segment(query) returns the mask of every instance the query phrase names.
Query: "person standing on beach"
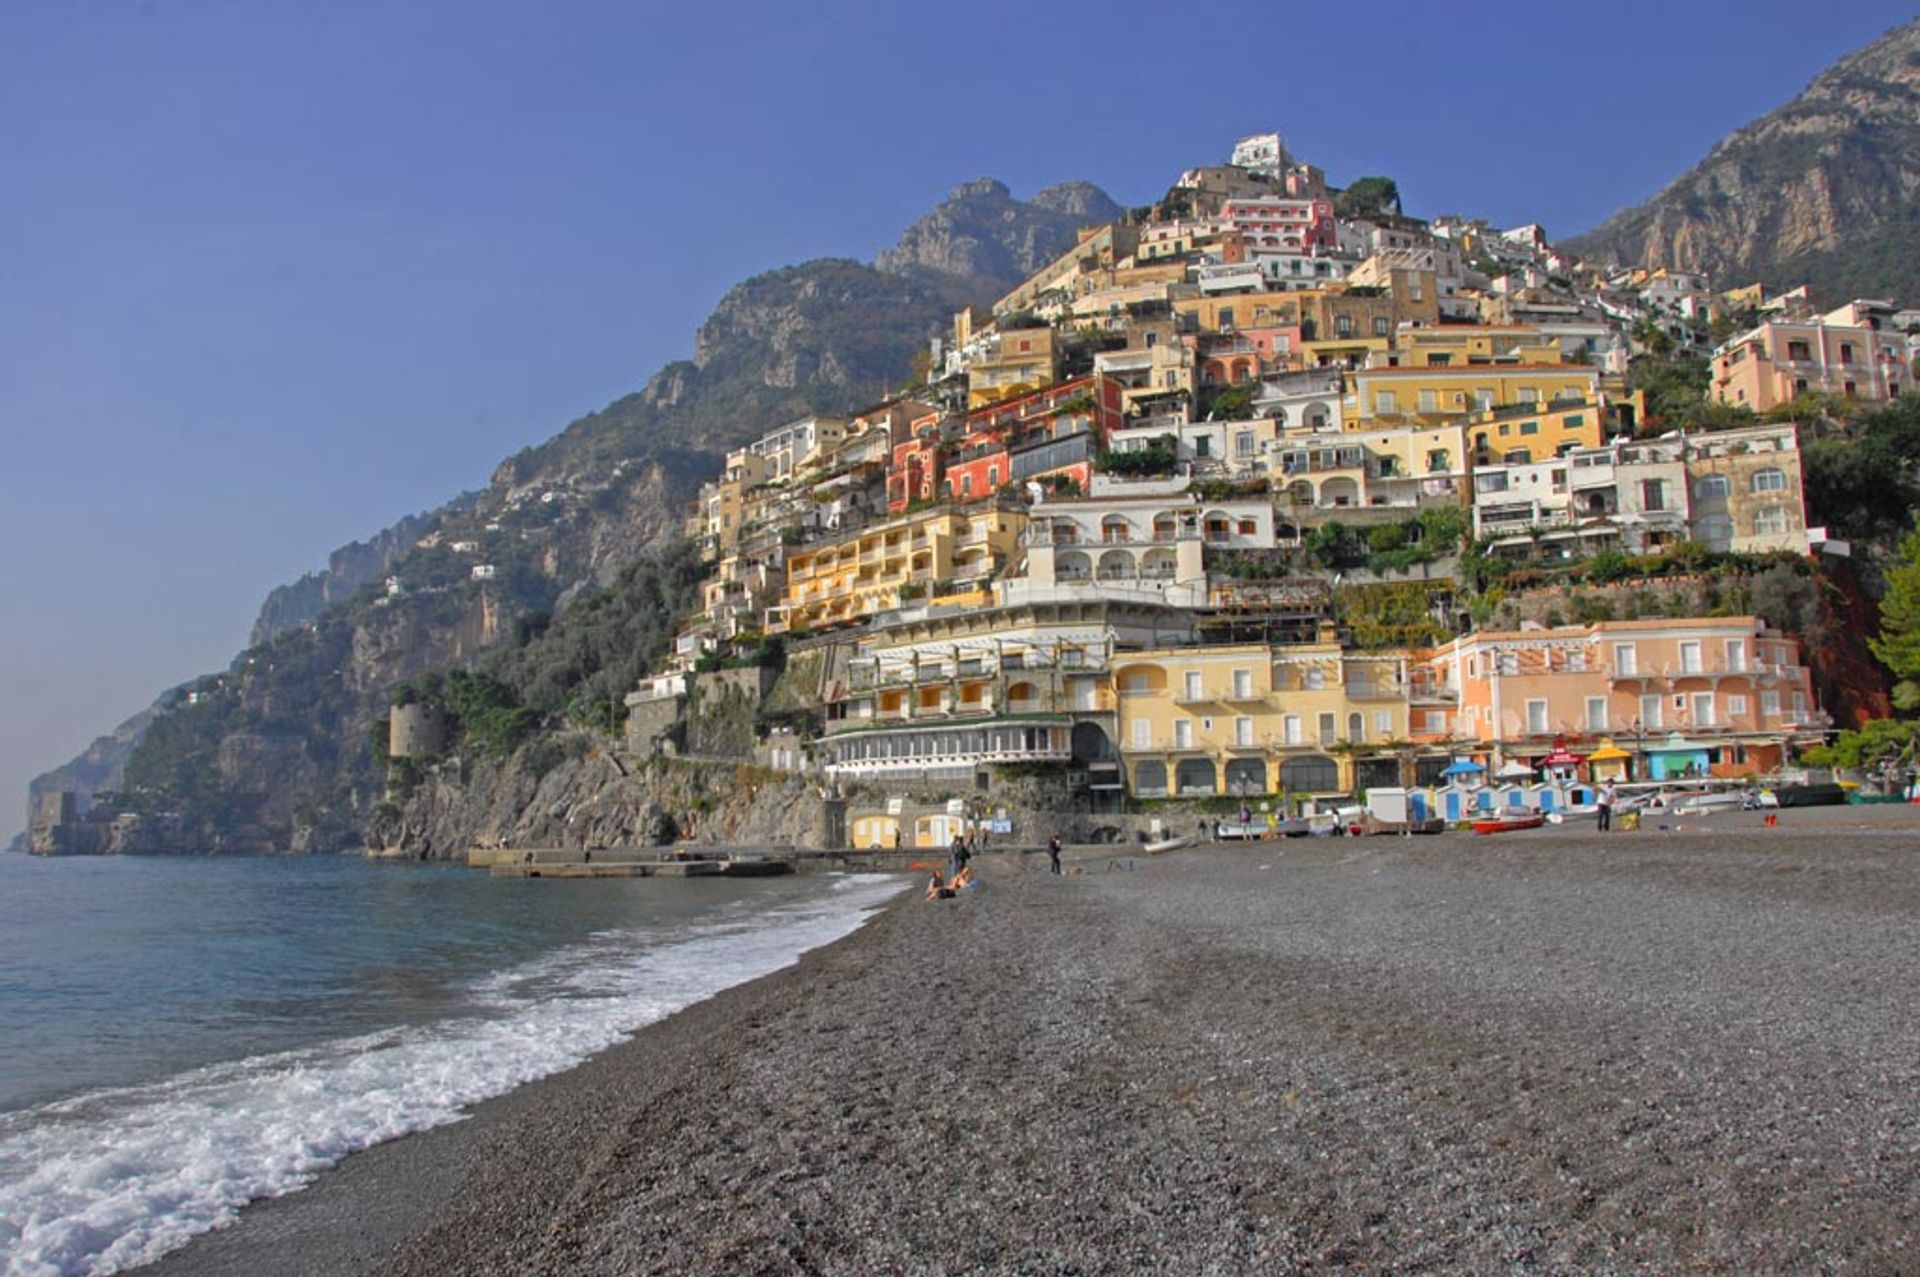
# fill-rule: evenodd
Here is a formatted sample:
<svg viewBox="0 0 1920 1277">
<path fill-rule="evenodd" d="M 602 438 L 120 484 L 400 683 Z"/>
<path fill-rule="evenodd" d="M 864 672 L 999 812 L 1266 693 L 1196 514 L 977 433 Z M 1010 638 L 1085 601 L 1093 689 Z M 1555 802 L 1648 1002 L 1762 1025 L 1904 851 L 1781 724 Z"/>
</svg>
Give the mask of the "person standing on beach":
<svg viewBox="0 0 1920 1277">
<path fill-rule="evenodd" d="M 1048 852 L 1050 864 L 1050 873 L 1055 876 L 1062 874 L 1061 861 L 1061 838 L 1056 834 L 1049 839 Z"/>
<path fill-rule="evenodd" d="M 1610 831 L 1612 809 L 1616 802 L 1617 794 L 1615 783 L 1610 779 L 1602 787 L 1598 795 L 1597 810 L 1597 831 Z"/>
</svg>

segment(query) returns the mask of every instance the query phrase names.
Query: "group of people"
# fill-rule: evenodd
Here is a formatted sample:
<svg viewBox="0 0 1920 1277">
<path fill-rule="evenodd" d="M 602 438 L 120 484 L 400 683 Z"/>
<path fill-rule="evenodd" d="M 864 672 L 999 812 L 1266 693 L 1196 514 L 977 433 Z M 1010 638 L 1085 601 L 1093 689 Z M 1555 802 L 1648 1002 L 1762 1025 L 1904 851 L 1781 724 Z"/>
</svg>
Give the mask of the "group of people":
<svg viewBox="0 0 1920 1277">
<path fill-rule="evenodd" d="M 944 877 L 938 869 L 932 872 L 924 897 L 929 901 L 949 899 L 974 884 L 975 876 L 970 864 L 975 847 L 966 839 L 956 834 L 950 845 L 947 871 Z M 1060 876 L 1063 872 L 1061 860 L 1062 842 L 1057 834 L 1049 839 L 1047 846 L 1050 874 Z"/>
<path fill-rule="evenodd" d="M 933 872 L 924 897 L 929 901 L 954 898 L 959 892 L 973 886 L 974 876 L 971 866 L 963 866 L 960 870 L 945 880 L 937 869 Z"/>
</svg>

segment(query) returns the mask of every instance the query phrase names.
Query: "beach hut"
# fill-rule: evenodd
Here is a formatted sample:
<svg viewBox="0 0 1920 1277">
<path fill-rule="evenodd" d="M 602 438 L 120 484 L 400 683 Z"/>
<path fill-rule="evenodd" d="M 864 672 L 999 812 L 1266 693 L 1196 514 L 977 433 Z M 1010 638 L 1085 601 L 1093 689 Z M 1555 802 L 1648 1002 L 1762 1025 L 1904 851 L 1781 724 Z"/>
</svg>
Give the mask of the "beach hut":
<svg viewBox="0 0 1920 1277">
<path fill-rule="evenodd" d="M 1600 747 L 1592 752 L 1587 759 L 1591 781 L 1597 785 L 1608 780 L 1623 781 L 1628 780 L 1628 764 L 1632 757 L 1626 750 L 1618 748 L 1610 737 L 1602 740 Z"/>
<path fill-rule="evenodd" d="M 1470 790 L 1485 772 L 1485 767 L 1469 759 L 1456 759 L 1439 774 L 1449 785 L 1441 796 L 1442 812 L 1447 822 L 1456 823 L 1465 819 L 1475 807 Z"/>
<path fill-rule="evenodd" d="M 1706 777 L 1709 773 L 1709 751 L 1706 745 L 1689 740 L 1680 733 L 1675 732 L 1660 740 L 1646 746 L 1649 779 L 1663 780 L 1687 777 Z"/>
</svg>

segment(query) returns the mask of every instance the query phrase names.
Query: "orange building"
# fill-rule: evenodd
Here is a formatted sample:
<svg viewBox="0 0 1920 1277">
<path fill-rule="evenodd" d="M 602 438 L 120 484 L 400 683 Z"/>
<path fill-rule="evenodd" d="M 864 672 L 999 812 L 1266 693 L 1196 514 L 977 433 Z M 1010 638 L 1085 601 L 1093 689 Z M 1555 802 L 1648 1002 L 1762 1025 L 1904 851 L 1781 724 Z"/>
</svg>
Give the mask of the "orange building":
<svg viewBox="0 0 1920 1277">
<path fill-rule="evenodd" d="M 1664 779 L 1694 775 L 1731 777 L 1777 769 L 1795 750 L 1823 742 L 1830 721 L 1819 709 L 1796 642 L 1751 616 L 1604 622 L 1588 626 L 1481 632 L 1458 638 L 1425 656 L 1412 680 L 1410 729 L 1416 741 L 1449 744 L 1463 752 L 1489 756 L 1493 768 L 1510 759 L 1537 760 L 1564 743 L 1583 754 L 1609 739 L 1631 752 L 1634 779 Z"/>
</svg>

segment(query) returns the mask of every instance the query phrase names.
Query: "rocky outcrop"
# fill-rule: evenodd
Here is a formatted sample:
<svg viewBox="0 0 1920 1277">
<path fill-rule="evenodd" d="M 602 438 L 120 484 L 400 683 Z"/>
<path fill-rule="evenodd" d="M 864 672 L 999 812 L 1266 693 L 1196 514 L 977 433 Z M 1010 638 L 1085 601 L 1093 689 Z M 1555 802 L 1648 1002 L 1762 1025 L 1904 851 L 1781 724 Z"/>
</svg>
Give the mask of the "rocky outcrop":
<svg viewBox="0 0 1920 1277">
<path fill-rule="evenodd" d="M 364 541 L 357 541 L 333 551 L 324 570 L 307 574 L 270 592 L 253 626 L 249 644 L 258 644 L 318 617 L 328 607 L 347 601 L 363 587 L 384 577 L 401 556 L 414 547 L 416 540 L 433 529 L 444 518 L 469 509 L 479 494 L 464 494 L 435 512 L 407 517 Z"/>
<path fill-rule="evenodd" d="M 1589 259 L 1708 272 L 1721 287 L 1759 280 L 1783 288 L 1807 281 L 1828 301 L 1859 295 L 1904 297 L 1920 293 L 1920 20 L 1893 31 L 1826 70 L 1795 100 L 1720 141 L 1703 161 L 1648 202 L 1617 214 L 1589 234 L 1568 240 L 1561 246 Z"/>
<path fill-rule="evenodd" d="M 371 853 L 417 859 L 458 859 L 471 847 L 572 848 L 666 845 L 685 838 L 725 845 L 813 845 L 820 831 L 821 800 L 817 789 L 801 779 L 749 767 L 659 759 L 634 764 L 621 761 L 597 737 L 571 734 L 534 743 L 510 759 L 451 763 L 427 770 L 404 794 L 382 806 L 369 826 L 368 841 Z"/>
<path fill-rule="evenodd" d="M 42 796 L 70 792 L 75 794 L 78 805 L 84 808 L 95 793 L 119 789 L 127 760 L 159 708 L 158 703 L 131 717 L 108 734 L 98 737 L 80 754 L 63 765 L 33 778 L 29 783 L 29 811 L 35 810 Z M 8 851 L 25 852 L 28 848 L 28 833 L 23 831 L 9 844 Z"/>
<path fill-rule="evenodd" d="M 894 248 L 879 253 L 875 265 L 882 271 L 897 274 L 930 271 L 964 279 L 976 279 L 1010 286 L 1071 247 L 1081 226 L 1119 219 L 1125 212 L 1097 187 L 1081 181 L 1046 188 L 1027 203 L 1014 199 L 1005 184 L 986 177 L 956 186 L 947 200 L 909 227 Z"/>
</svg>

